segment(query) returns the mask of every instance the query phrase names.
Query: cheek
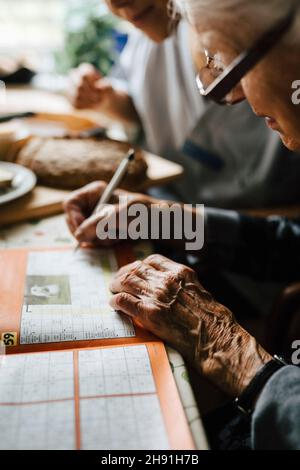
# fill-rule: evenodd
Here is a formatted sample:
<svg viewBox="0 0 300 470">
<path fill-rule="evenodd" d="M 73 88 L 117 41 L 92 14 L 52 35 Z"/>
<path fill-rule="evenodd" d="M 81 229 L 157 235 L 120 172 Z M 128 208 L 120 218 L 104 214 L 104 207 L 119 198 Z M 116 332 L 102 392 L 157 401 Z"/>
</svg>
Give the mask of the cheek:
<svg viewBox="0 0 300 470">
<path fill-rule="evenodd" d="M 255 71 L 248 74 L 242 81 L 242 85 L 245 96 L 251 106 L 255 112 L 259 113 L 263 113 L 267 115 L 271 115 L 270 110 L 270 106 L 273 102 L 273 96 L 275 92 L 272 84 L 260 73 Z"/>
<path fill-rule="evenodd" d="M 167 1 L 165 0 L 153 0 L 155 1 L 148 2 L 147 5 L 151 4 L 162 11 L 167 11 Z"/>
</svg>

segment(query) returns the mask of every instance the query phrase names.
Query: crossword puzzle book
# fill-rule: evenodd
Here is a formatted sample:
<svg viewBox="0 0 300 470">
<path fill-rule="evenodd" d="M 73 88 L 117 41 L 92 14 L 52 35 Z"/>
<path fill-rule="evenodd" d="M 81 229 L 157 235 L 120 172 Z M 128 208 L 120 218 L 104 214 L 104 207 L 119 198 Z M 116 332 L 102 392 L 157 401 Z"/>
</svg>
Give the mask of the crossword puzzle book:
<svg viewBox="0 0 300 470">
<path fill-rule="evenodd" d="M 133 324 L 130 319 L 112 310 L 109 305 L 109 284 L 111 276 L 121 265 L 131 261 L 127 250 L 105 251 L 86 249 L 75 252 L 71 249 L 9 249 L 0 251 L 0 263 L 2 274 L 0 289 L 0 336 L 5 354 L 0 354 L 0 422 L 6 424 L 0 427 L 0 449 L 172 449 L 194 449 L 194 445 L 169 364 L 164 345 L 142 329 Z"/>
</svg>

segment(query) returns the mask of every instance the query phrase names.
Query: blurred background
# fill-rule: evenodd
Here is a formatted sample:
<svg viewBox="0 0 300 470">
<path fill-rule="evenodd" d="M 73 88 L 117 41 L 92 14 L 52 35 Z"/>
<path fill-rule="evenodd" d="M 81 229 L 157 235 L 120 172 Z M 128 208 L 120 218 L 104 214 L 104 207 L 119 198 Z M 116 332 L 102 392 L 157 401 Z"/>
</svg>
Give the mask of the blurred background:
<svg viewBox="0 0 300 470">
<path fill-rule="evenodd" d="M 82 62 L 90 62 L 97 66 L 103 75 L 107 74 L 127 41 L 128 25 L 119 21 L 109 13 L 105 4 L 102 0 L 0 0 L 0 78 L 7 83 L 27 83 L 33 78 L 35 85 L 48 88 L 58 88 L 63 86 L 62 76 L 67 73 L 69 69 L 76 66 Z M 39 77 L 33 77 L 37 72 Z"/>
</svg>

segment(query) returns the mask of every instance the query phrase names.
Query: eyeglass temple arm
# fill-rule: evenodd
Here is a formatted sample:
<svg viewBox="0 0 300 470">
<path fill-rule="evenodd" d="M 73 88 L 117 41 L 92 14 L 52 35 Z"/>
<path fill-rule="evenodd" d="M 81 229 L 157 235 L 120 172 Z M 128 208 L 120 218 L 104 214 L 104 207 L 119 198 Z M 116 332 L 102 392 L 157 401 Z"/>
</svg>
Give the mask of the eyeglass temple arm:
<svg viewBox="0 0 300 470">
<path fill-rule="evenodd" d="M 202 96 L 210 97 L 217 101 L 222 101 L 224 98 L 240 81 L 277 43 L 282 36 L 288 31 L 295 17 L 295 10 L 292 10 L 287 16 L 268 31 L 248 50 L 240 54 L 222 73 L 214 82 L 203 91 Z"/>
</svg>

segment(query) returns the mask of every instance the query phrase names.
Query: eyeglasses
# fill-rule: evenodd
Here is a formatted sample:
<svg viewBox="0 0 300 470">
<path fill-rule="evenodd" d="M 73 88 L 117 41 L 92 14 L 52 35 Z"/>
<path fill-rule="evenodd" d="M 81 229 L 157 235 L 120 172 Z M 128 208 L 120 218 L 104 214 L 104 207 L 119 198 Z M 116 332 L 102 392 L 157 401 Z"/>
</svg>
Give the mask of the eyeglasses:
<svg viewBox="0 0 300 470">
<path fill-rule="evenodd" d="M 295 10 L 291 10 L 286 17 L 282 19 L 260 37 L 251 48 L 241 53 L 209 86 L 205 87 L 199 75 L 197 75 L 196 80 L 199 91 L 201 95 L 210 99 L 220 104 L 228 104 L 226 97 L 239 83 L 244 76 L 273 48 L 290 28 L 295 17 Z M 207 67 L 213 59 L 206 54 L 207 62 Z"/>
</svg>

